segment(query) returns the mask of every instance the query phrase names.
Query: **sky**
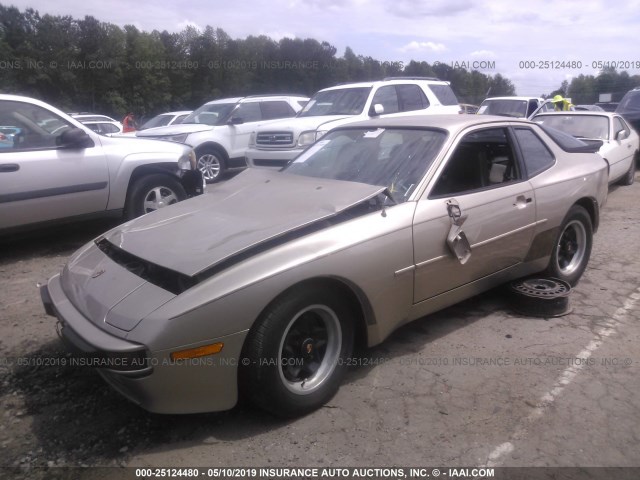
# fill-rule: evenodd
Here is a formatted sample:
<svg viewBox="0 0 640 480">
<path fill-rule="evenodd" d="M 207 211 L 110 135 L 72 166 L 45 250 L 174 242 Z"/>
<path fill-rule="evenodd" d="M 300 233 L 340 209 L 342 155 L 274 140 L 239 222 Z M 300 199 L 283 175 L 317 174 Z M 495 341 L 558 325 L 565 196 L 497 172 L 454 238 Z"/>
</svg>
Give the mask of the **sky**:
<svg viewBox="0 0 640 480">
<path fill-rule="evenodd" d="M 410 60 L 446 63 L 491 75 L 501 73 L 513 82 L 519 95 L 536 96 L 549 93 L 559 87 L 562 81 L 581 74 L 596 75 L 604 62 L 617 65 L 631 74 L 640 74 L 640 50 L 637 39 L 640 28 L 640 0 L 606 1 L 601 0 L 527 1 L 492 0 L 487 2 L 468 0 L 303 0 L 238 1 L 199 0 L 160 2 L 156 0 L 55 0 L 10 0 L 6 3 L 22 9 L 30 7 L 44 13 L 82 18 L 86 15 L 121 26 L 132 24 L 142 30 L 165 30 L 176 33 L 189 24 L 201 29 L 208 25 L 222 29 L 233 38 L 244 38 L 250 35 L 266 35 L 276 40 L 286 37 L 309 38 L 328 42 L 337 48 L 340 57 L 348 46 L 358 55 L 370 56 L 379 61 L 402 62 L 406 65 Z"/>
</svg>

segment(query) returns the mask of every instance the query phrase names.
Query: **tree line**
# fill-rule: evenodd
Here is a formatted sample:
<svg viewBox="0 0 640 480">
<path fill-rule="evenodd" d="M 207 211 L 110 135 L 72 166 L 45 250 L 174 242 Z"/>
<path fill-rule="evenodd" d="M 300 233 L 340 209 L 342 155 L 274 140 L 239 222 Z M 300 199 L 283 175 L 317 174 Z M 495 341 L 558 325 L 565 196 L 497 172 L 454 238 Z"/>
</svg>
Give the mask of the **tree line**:
<svg viewBox="0 0 640 480">
<path fill-rule="evenodd" d="M 490 75 L 437 62 L 381 62 L 369 56 L 358 55 L 348 47 L 341 57 L 330 43 L 313 39 L 285 38 L 277 41 L 266 36 L 252 36 L 242 39 L 233 39 L 223 29 L 207 26 L 203 31 L 190 26 L 177 33 L 162 31 L 141 31 L 133 25 L 119 26 L 86 15 L 83 19 L 45 14 L 29 8 L 24 10 L 0 5 L 0 91 L 31 96 L 51 103 L 66 111 L 88 111 L 121 116 L 131 110 L 141 118 L 169 110 L 192 109 L 215 98 L 271 93 L 294 93 L 311 95 L 319 89 L 342 83 L 377 80 L 390 76 L 427 76 L 449 81 L 461 103 L 479 104 L 489 93 L 493 96 L 517 94 L 513 83 L 501 74 Z M 616 77 L 616 88 L 621 89 L 628 83 L 640 84 L 638 78 L 614 72 L 601 73 L 597 78 L 580 76 L 564 86 L 563 93 L 582 103 L 594 103 L 601 85 Z M 606 73 L 608 80 L 599 79 Z"/>
<path fill-rule="evenodd" d="M 573 104 L 593 104 L 600 101 L 600 94 L 610 94 L 612 102 L 619 102 L 628 91 L 640 85 L 640 75 L 629 75 L 627 71 L 618 72 L 614 67 L 606 67 L 597 74 L 597 76 L 580 74 L 576 77 L 572 78 L 571 82 L 563 81 L 560 87 L 549 95 L 551 97 L 558 94 L 571 98 Z"/>
</svg>

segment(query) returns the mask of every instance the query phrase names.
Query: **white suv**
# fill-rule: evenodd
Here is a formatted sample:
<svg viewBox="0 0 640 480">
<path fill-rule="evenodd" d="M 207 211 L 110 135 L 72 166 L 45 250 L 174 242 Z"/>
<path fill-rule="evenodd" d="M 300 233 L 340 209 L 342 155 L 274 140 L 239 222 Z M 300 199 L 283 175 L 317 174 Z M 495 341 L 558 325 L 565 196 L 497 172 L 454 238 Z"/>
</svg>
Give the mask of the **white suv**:
<svg viewBox="0 0 640 480">
<path fill-rule="evenodd" d="M 341 85 L 321 90 L 315 94 L 296 118 L 272 122 L 256 129 L 246 153 L 247 164 L 252 167 L 282 167 L 331 129 L 349 122 L 378 117 L 391 117 L 418 114 L 456 114 L 461 111 L 457 98 L 447 82 L 433 78 L 417 77 L 399 77 L 370 82 Z"/>
<path fill-rule="evenodd" d="M 245 154 L 251 133 L 265 121 L 295 116 L 308 101 L 308 97 L 289 95 L 264 95 L 222 99 L 209 102 L 197 109 L 184 119 L 180 124 L 138 131 L 135 136 L 165 140 L 188 144 L 196 150 L 197 166 L 208 183 L 218 181 L 226 169 L 246 167 Z"/>
</svg>

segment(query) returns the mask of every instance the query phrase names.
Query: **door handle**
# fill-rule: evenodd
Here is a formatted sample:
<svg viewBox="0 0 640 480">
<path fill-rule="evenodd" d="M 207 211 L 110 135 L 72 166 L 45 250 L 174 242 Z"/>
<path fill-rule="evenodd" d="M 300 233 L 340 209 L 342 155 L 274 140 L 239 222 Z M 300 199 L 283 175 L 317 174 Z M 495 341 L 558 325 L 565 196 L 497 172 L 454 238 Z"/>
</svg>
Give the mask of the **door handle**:
<svg viewBox="0 0 640 480">
<path fill-rule="evenodd" d="M 18 171 L 20 167 L 18 164 L 14 164 L 10 163 L 11 164 L 0 164 L 0 173 L 9 172 L 13 172 Z"/>
<path fill-rule="evenodd" d="M 518 208 L 525 208 L 527 204 L 531 203 L 532 201 L 532 197 L 526 197 L 523 195 L 519 195 L 517 198 L 516 196 L 515 203 L 512 205 Z"/>
</svg>

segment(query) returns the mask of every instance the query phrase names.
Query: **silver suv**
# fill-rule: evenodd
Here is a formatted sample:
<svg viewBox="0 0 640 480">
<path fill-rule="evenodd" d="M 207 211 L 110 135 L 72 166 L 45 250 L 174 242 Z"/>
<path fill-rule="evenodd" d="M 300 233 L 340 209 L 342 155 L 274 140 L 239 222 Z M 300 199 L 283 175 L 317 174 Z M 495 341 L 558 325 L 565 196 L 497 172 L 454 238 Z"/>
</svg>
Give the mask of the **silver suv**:
<svg viewBox="0 0 640 480">
<path fill-rule="evenodd" d="M 226 169 L 246 167 L 245 152 L 252 132 L 266 121 L 295 116 L 308 101 L 308 97 L 282 94 L 221 99 L 209 102 L 197 109 L 184 119 L 180 124 L 140 131 L 135 134 L 139 137 L 145 137 L 184 143 L 196 149 L 197 166 L 208 183 L 218 181 Z"/>
<path fill-rule="evenodd" d="M 105 213 L 125 214 L 125 218 L 132 218 L 203 192 L 204 187 L 201 173 L 195 169 L 195 155 L 191 149 L 183 145 L 132 138 L 116 138 L 99 135 L 63 112 L 41 101 L 21 96 L 0 95 L 0 124 L 10 134 L 2 134 L 5 139 L 0 146 L 0 235 L 48 222 Z"/>
<path fill-rule="evenodd" d="M 447 82 L 425 77 L 399 77 L 385 79 L 381 81 L 358 83 L 341 85 L 321 90 L 315 94 L 296 118 L 272 122 L 256 129 L 246 153 L 246 162 L 250 167 L 282 167 L 331 129 L 349 122 L 378 117 L 391 117 L 420 114 L 456 114 L 461 111 L 457 98 Z"/>
</svg>

